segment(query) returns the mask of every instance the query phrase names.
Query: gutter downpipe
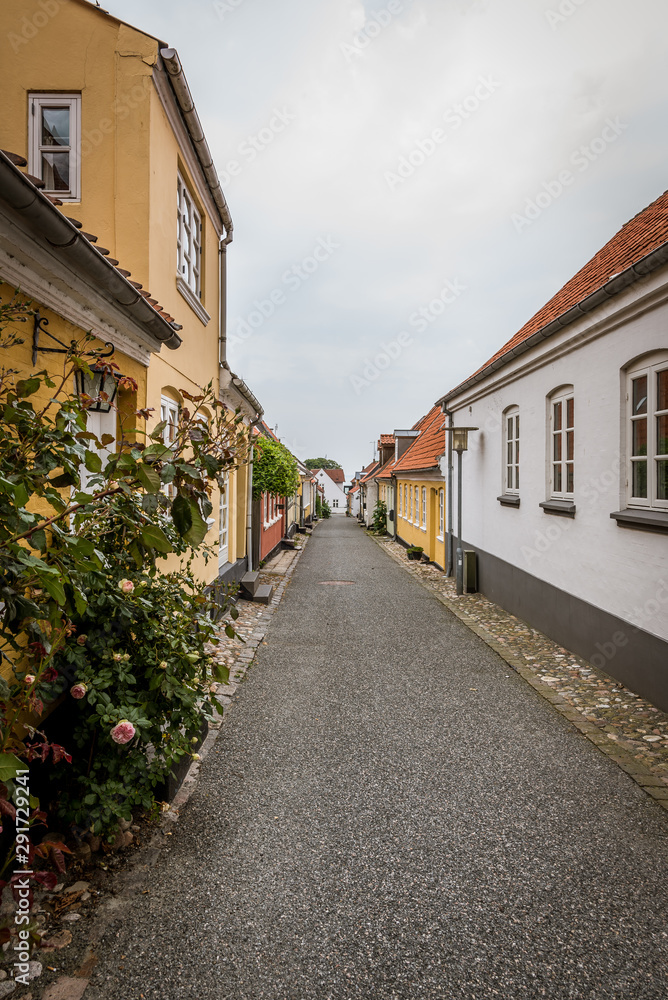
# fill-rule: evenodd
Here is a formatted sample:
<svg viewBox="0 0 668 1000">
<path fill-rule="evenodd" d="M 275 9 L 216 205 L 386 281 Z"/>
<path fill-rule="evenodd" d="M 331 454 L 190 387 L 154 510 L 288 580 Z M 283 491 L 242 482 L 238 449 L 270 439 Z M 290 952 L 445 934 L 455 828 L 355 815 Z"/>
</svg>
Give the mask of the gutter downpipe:
<svg viewBox="0 0 668 1000">
<path fill-rule="evenodd" d="M 447 521 L 448 539 L 447 568 L 446 577 L 453 577 L 454 558 L 453 519 L 454 514 L 452 501 L 453 475 L 452 434 L 446 432 L 447 442 L 447 462 L 446 485 L 448 517 Z M 449 423 L 449 428 L 453 427 L 453 413 L 447 409 L 445 402 L 443 402 L 442 407 L 444 414 L 448 417 Z"/>
</svg>

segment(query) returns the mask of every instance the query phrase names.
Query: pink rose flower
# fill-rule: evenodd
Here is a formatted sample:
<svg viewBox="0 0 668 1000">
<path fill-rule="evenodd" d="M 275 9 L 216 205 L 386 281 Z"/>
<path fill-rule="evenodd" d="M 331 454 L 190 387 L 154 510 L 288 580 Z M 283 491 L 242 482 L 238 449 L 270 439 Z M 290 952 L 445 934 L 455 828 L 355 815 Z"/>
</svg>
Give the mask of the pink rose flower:
<svg viewBox="0 0 668 1000">
<path fill-rule="evenodd" d="M 134 584 L 131 580 L 125 579 L 121 579 L 118 584 L 119 588 L 123 594 L 128 594 L 133 592 L 134 588 Z"/>
<path fill-rule="evenodd" d="M 77 700 L 83 699 L 87 691 L 87 684 L 80 682 L 72 686 L 70 690 L 71 696 Z"/>
<path fill-rule="evenodd" d="M 116 726 L 111 729 L 110 734 L 113 741 L 119 744 L 127 744 L 135 737 L 135 728 L 133 724 L 127 720 L 123 719 Z"/>
<path fill-rule="evenodd" d="M 84 646 L 87 640 L 87 635 L 83 634 L 78 636 L 77 640 L 76 640 L 78 644 Z"/>
<path fill-rule="evenodd" d="M 24 680 L 24 683 L 28 686 L 32 685 L 35 681 L 35 676 L 31 674 L 27 674 Z"/>
</svg>

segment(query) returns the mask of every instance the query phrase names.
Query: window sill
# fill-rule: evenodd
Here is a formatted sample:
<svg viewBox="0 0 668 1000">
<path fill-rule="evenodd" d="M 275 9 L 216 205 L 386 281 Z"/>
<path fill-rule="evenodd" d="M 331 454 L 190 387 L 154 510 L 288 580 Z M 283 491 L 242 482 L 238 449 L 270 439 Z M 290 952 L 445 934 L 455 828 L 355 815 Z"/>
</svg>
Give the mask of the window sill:
<svg viewBox="0 0 668 1000">
<path fill-rule="evenodd" d="M 662 533 L 668 533 L 668 510 L 634 509 L 628 508 L 623 510 L 611 513 L 610 517 L 616 520 L 618 526 Z"/>
<path fill-rule="evenodd" d="M 498 502 L 503 506 L 507 507 L 520 508 L 520 496 L 513 494 L 504 494 L 497 497 Z"/>
<path fill-rule="evenodd" d="M 546 513 L 560 516 L 564 516 L 573 518 L 575 516 L 576 506 L 572 500 L 566 500 L 552 499 L 538 504 Z"/>
<path fill-rule="evenodd" d="M 209 322 L 211 317 L 204 308 L 202 303 L 182 277 L 176 276 L 176 283 L 177 289 L 190 306 L 205 327 Z"/>
</svg>

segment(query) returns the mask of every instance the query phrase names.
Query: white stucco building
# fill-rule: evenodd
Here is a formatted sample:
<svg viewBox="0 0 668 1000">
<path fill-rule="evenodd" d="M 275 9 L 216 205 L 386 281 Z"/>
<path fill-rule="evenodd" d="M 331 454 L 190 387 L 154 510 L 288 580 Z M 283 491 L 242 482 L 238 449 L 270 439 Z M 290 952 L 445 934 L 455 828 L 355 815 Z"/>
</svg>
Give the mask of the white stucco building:
<svg viewBox="0 0 668 1000">
<path fill-rule="evenodd" d="M 668 192 L 633 219 L 538 313 L 483 368 L 440 401 L 454 426 L 476 426 L 463 459 L 463 546 L 477 551 L 479 589 L 494 601 L 663 708 L 668 709 L 668 231 Z"/>
<path fill-rule="evenodd" d="M 324 490 L 325 499 L 329 504 L 332 515 L 340 514 L 345 516 L 347 509 L 347 500 L 342 485 L 345 480 L 342 470 L 327 470 L 319 469 L 314 472 L 314 476 L 317 480 Z M 341 485 L 332 478 L 331 471 L 336 474 L 340 473 L 340 477 Z"/>
</svg>

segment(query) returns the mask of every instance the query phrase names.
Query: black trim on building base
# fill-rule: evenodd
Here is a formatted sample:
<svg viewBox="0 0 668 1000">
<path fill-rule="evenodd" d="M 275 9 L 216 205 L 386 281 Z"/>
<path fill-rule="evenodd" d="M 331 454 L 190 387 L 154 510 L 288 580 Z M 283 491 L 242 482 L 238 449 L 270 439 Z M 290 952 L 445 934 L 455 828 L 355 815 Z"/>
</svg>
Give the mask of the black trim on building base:
<svg viewBox="0 0 668 1000">
<path fill-rule="evenodd" d="M 552 585 L 509 563 L 478 548 L 478 590 L 489 599 L 535 628 L 662 709 L 668 712 L 668 642 L 628 622 L 598 608 Z M 668 584 L 661 584 L 665 595 L 662 600 L 658 589 L 656 599 L 657 609 L 668 604 Z M 476 548 L 466 542 L 462 542 L 462 549 Z"/>
<path fill-rule="evenodd" d="M 226 563 L 221 569 L 218 577 L 215 582 L 220 583 L 239 583 L 241 579 L 247 571 L 248 565 L 247 557 L 243 557 L 234 563 Z"/>
<path fill-rule="evenodd" d="M 570 517 L 574 517 L 576 512 L 576 505 L 571 501 L 553 499 L 539 503 L 539 506 L 543 509 L 545 513 L 562 516 Z"/>
<path fill-rule="evenodd" d="M 668 532 L 668 510 L 654 510 L 628 509 L 610 513 L 611 518 L 616 520 L 618 526 L 662 533 Z"/>
</svg>

